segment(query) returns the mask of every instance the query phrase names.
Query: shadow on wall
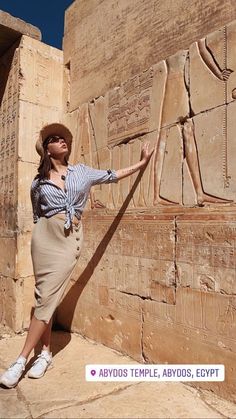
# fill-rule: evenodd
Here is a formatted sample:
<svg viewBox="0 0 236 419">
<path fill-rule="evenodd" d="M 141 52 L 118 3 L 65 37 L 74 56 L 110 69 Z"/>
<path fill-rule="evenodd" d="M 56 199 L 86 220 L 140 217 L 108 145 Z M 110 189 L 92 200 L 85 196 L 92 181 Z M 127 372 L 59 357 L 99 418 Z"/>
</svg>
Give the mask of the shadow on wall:
<svg viewBox="0 0 236 419">
<path fill-rule="evenodd" d="M 67 321 L 67 329 L 71 330 L 72 321 L 77 303 L 79 298 L 82 293 L 84 288 L 91 277 L 95 269 L 99 263 L 119 225 L 122 219 L 123 215 L 127 208 L 143 175 L 145 167 L 140 171 L 131 189 L 119 211 L 117 215 L 99 244 L 93 255 L 91 259 L 88 263 L 86 267 L 78 279 L 65 296 L 62 301 L 61 304 L 65 305 L 67 309 L 67 313 L 66 317 Z"/>
</svg>

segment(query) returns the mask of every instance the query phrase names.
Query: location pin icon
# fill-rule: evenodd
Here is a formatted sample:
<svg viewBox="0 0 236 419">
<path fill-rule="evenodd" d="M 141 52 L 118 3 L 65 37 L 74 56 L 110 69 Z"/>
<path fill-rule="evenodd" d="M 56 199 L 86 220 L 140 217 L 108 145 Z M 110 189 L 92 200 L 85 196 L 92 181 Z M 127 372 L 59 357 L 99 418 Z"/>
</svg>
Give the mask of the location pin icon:
<svg viewBox="0 0 236 419">
<path fill-rule="evenodd" d="M 93 377 L 96 373 L 96 370 L 91 370 L 91 374 Z"/>
</svg>

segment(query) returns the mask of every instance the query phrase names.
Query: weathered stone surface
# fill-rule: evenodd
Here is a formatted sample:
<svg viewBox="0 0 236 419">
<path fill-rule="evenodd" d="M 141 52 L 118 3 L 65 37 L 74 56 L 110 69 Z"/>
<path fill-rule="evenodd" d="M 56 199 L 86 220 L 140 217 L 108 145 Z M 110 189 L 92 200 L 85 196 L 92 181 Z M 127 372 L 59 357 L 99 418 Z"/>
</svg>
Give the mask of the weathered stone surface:
<svg viewBox="0 0 236 419">
<path fill-rule="evenodd" d="M 0 405 L 1 413 L 6 418 L 27 418 L 29 413 L 28 409 L 23 400 L 19 400 L 18 397 L 17 390 L 15 390 L 17 389 L 11 390 L 10 395 L 9 392 L 4 392 L 4 390 L 0 390 L 1 392 L 1 401 Z M 10 405 L 10 409 L 9 411 L 9 407 Z"/>
<path fill-rule="evenodd" d="M 91 219 L 90 224 L 86 224 L 85 231 L 85 241 L 80 264 L 85 269 L 73 275 L 73 280 L 69 290 L 64 298 L 57 311 L 57 321 L 65 327 L 69 327 L 75 331 L 80 330 L 84 334 L 105 344 L 123 352 L 128 351 L 135 359 L 140 360 L 141 352 L 140 342 L 141 312 L 141 296 L 145 298 L 152 298 L 156 301 L 165 301 L 174 305 L 175 291 L 173 287 L 175 280 L 173 261 L 172 223 L 164 220 L 158 224 L 151 222 L 140 224 L 131 219 L 122 222 L 115 232 L 109 225 L 97 217 L 95 220 Z M 137 240 L 133 241 L 133 230 Z M 125 320 L 129 316 L 129 323 Z M 135 333 L 130 332 L 135 329 Z"/>
<path fill-rule="evenodd" d="M 42 43 L 26 36 L 23 36 L 20 45 L 20 100 L 26 101 L 50 108 L 62 108 L 62 93 L 63 71 L 62 67 L 63 57 L 62 51 Z M 28 83 L 30 79 L 32 83 Z"/>
<path fill-rule="evenodd" d="M 159 131 L 160 127 L 176 123 L 182 119 L 189 115 L 189 102 L 188 95 L 185 84 L 184 74 L 187 57 L 187 51 L 182 51 L 155 65 L 122 83 L 119 87 L 109 90 L 105 95 L 93 100 L 89 102 L 88 110 L 85 111 L 87 105 L 83 104 L 80 108 L 80 126 L 87 126 L 93 137 L 91 142 L 93 152 L 106 146 L 112 147 L 133 138 L 138 137 L 147 133 L 155 130 Z"/>
<path fill-rule="evenodd" d="M 35 174 L 37 173 L 37 169 L 39 162 L 39 156 L 36 151 L 35 144 L 39 134 L 39 132 L 43 125 L 57 121 L 60 121 L 61 117 L 60 112 L 58 108 L 50 108 L 46 106 L 42 106 L 36 103 L 32 103 L 24 101 L 20 101 L 19 105 L 19 109 L 22 116 L 19 121 L 19 137 L 18 158 L 25 162 L 29 162 L 35 166 Z"/>
<path fill-rule="evenodd" d="M 190 100 L 192 109 L 195 114 L 204 111 L 208 110 L 235 100 L 236 72 L 235 74 L 236 66 L 234 48 L 236 36 L 236 22 L 234 21 L 218 30 L 208 35 L 204 38 L 191 45 L 190 50 Z M 231 71 L 230 75 L 223 79 L 223 71 L 227 69 Z M 207 85 L 207 95 L 204 93 Z"/>
<path fill-rule="evenodd" d="M 214 196 L 222 198 L 235 200 L 236 186 L 235 187 L 236 173 L 236 169 L 231 157 L 235 147 L 234 135 L 235 119 L 236 104 L 235 102 L 227 106 L 226 110 L 224 106 L 218 107 L 208 112 L 200 114 L 193 118 L 194 122 L 195 137 L 199 162 L 200 172 L 203 188 L 205 192 Z M 227 122 L 226 135 L 224 131 L 225 120 Z"/>
<path fill-rule="evenodd" d="M 232 400 L 236 400 L 235 363 L 235 353 L 236 349 L 235 332 L 235 323 L 233 319 L 235 315 L 235 298 L 207 292 L 193 290 L 189 288 L 177 288 L 176 301 L 176 306 L 161 303 L 157 304 L 152 301 L 144 300 L 143 351 L 149 362 L 167 363 L 182 363 L 183 361 L 187 363 L 206 364 L 224 364 L 226 371 L 226 377 L 224 382 L 218 383 L 209 382 L 205 383 L 197 383 L 202 388 L 207 388 L 221 393 L 223 397 L 228 397 L 230 392 Z M 176 354 L 176 347 L 179 348 Z"/>
<path fill-rule="evenodd" d="M 160 195 L 164 198 L 176 203 L 181 204 L 182 202 L 182 172 L 183 150 L 182 140 L 181 136 L 181 132 L 178 126 L 163 129 L 160 134 L 163 140 L 165 139 L 164 159 L 163 164 L 161 179 L 160 190 Z M 157 166 L 159 163 L 157 161 Z"/>
<path fill-rule="evenodd" d="M 11 237 L 1 237 L 0 240 L 0 247 L 1 251 L 0 254 L 0 258 L 1 274 L 7 277 L 7 276 L 15 278 L 16 260 L 16 245 L 15 238 Z"/>
<path fill-rule="evenodd" d="M 185 75 L 185 68 L 188 63 L 187 59 L 188 51 L 180 51 L 174 55 L 167 58 L 166 62 L 166 66 L 167 72 L 165 83 L 165 90 L 163 99 L 161 121 L 161 126 L 169 125 L 175 123 L 189 115 L 189 103 L 188 92 L 186 86 L 188 82 L 184 77 Z M 153 92 L 154 95 L 159 93 L 157 92 Z"/>
<path fill-rule="evenodd" d="M 199 1 L 195 0 L 192 8 L 183 0 L 173 5 L 173 18 L 169 19 L 166 3 L 144 0 L 121 1 L 119 8 L 114 0 L 75 1 L 68 10 L 64 46 L 64 69 L 61 52 L 26 36 L 2 57 L 0 69 L 1 162 L 2 174 L 0 180 L 1 239 L 3 244 L 1 293 L 2 298 L 1 318 L 18 331 L 29 324 L 33 301 L 33 275 L 30 254 L 30 237 L 33 225 L 29 189 L 40 159 L 33 148 L 39 131 L 46 122 L 62 121 L 73 131 L 74 139 L 70 163 L 81 162 L 100 169 L 127 167 L 139 161 L 143 142 L 149 141 L 155 149 L 153 157 L 142 174 L 136 173 L 116 184 L 97 186 L 93 189 L 83 217 L 85 241 L 80 259 L 72 275 L 70 285 L 56 313 L 56 321 L 64 327 L 81 333 L 141 361 L 224 363 L 227 371 L 225 383 L 202 384 L 235 401 L 235 261 L 235 209 L 233 205 L 236 197 L 235 146 L 235 82 L 236 64 L 234 54 L 236 39 L 235 22 L 207 35 L 221 19 L 221 26 L 234 16 L 234 7 L 230 3 L 220 4 L 218 0 L 209 0 L 203 9 Z M 36 414 L 44 415 L 43 406 L 34 405 Z M 9 253 L 14 240 L 17 253 Z M 89 38 L 93 31 L 93 43 Z M 224 75 L 228 80 L 219 79 Z"/>
<path fill-rule="evenodd" d="M 39 29 L 32 25 L 18 18 L 14 17 L 8 13 L 4 12 L 5 11 L 0 10 L 0 56 L 15 43 L 16 40 L 23 34 L 39 40 L 41 40 L 41 33 Z"/>
<path fill-rule="evenodd" d="M 30 250 L 31 238 L 31 231 L 26 231 L 28 232 L 23 232 L 17 236 L 17 255 L 16 273 L 15 271 L 16 278 L 20 278 L 22 279 L 29 276 L 33 275 L 33 270 L 31 256 Z"/>
<path fill-rule="evenodd" d="M 97 0 L 90 2 L 76 0 L 66 12 L 65 21 L 65 32 L 63 46 L 65 63 L 70 62 L 71 72 L 71 100 L 70 109 L 74 110 L 81 104 L 92 98 L 102 95 L 113 86 L 119 86 L 121 82 L 139 73 L 148 67 L 175 53 L 177 49 L 186 49 L 193 42 L 236 18 L 236 9 L 234 4 L 229 0 L 223 3 L 219 0 L 210 0 L 202 7 L 201 1 L 197 0 L 192 1 L 190 6 L 188 0 L 180 0 L 171 5 L 171 20 L 168 2 L 160 2 L 156 0 L 136 0 L 122 1 L 118 8 L 115 0 L 109 0 L 103 1 Z"/>
<path fill-rule="evenodd" d="M 18 155 L 21 160 L 35 163 L 39 163 L 39 157 L 35 149 L 35 144 L 40 130 L 42 126 L 62 119 L 61 113 L 62 109 L 62 84 L 63 78 L 62 51 L 39 42 L 26 36 L 23 36 L 20 45 L 19 82 L 20 86 L 19 91 L 19 112 L 21 117 L 19 119 L 19 136 Z"/>
<path fill-rule="evenodd" d="M 204 220 L 200 222 L 181 221 L 177 223 L 178 232 L 177 243 L 177 251 L 176 255 L 179 283 L 182 286 L 187 286 L 193 289 L 199 289 L 205 291 L 220 293 L 231 295 L 236 295 L 235 276 L 235 250 L 234 246 L 235 238 L 235 222 L 217 222 Z"/>
<path fill-rule="evenodd" d="M 80 336 L 61 332 L 52 332 L 52 344 L 54 368 L 48 371 L 42 379 L 33 381 L 25 376 L 19 383 L 16 389 L 7 390 L 0 387 L 0 404 L 1 416 L 5 418 L 25 418 L 42 416 L 46 418 L 73 418 L 77 417 L 86 418 L 96 417 L 107 418 L 161 418 L 165 417 L 192 418 L 212 418 L 235 417 L 235 405 L 203 390 L 200 391 L 182 383 L 155 382 L 89 382 L 85 380 L 85 365 L 92 364 L 109 364 L 113 365 L 126 364 L 138 364 L 132 359 L 93 341 L 87 341 Z M 25 339 L 25 335 L 6 338 L 0 340 L 0 366 L 2 371 L 15 359 L 22 347 Z M 30 358 L 26 370 L 27 371 L 34 358 Z M 158 397 L 152 396 L 158 392 Z"/>
<path fill-rule="evenodd" d="M 19 52 L 18 48 L 11 48 L 0 60 L 0 122 L 1 120 L 0 129 L 0 200 L 1 217 L 0 226 L 1 236 L 12 236 L 12 233 L 15 229 L 15 214 L 17 199 L 17 192 L 15 187 L 17 175 L 17 166 L 16 162 L 17 154 L 17 144 L 18 120 L 19 116 L 18 109 L 18 97 L 19 81 L 18 76 L 19 56 Z"/>
<path fill-rule="evenodd" d="M 30 238 L 33 225 L 32 218 L 32 208 L 30 198 L 30 186 L 33 178 L 36 174 L 39 157 L 35 150 L 35 144 L 39 131 L 44 124 L 61 120 L 62 102 L 62 83 L 63 77 L 62 52 L 39 42 L 39 41 L 23 35 L 19 45 L 17 43 L 1 57 L 0 110 L 0 127 L 1 147 L 0 166 L 1 170 L 0 181 L 0 207 L 1 211 L 0 218 L 0 239 L 3 246 L 2 255 L 0 262 L 0 272 L 4 276 L 2 280 L 5 284 L 2 288 L 1 298 L 4 304 L 2 321 L 18 331 L 23 327 L 24 318 L 29 319 L 29 315 L 24 310 L 31 308 L 31 299 L 28 292 L 24 293 L 24 306 L 23 302 L 23 294 L 24 290 L 23 279 L 33 275 L 30 251 Z M 5 296 L 10 299 L 11 303 L 7 304 Z"/>
<path fill-rule="evenodd" d="M 13 328 L 15 332 L 19 332 L 22 330 L 23 322 L 23 281 L 19 280 L 14 280 L 13 278 L 1 275 L 0 278 L 0 285 L 1 297 L 0 304 L 1 324 L 8 325 Z"/>
<path fill-rule="evenodd" d="M 225 99 L 224 86 L 224 82 L 218 78 L 208 66 L 204 62 L 199 50 L 199 46 L 197 42 L 196 42 L 190 46 L 190 96 L 191 106 L 194 113 L 197 114 L 203 111 L 211 109 L 223 104 Z M 222 55 L 223 57 L 223 41 L 222 37 L 223 33 L 223 30 L 219 30 L 217 34 L 216 40 L 220 43 Z M 205 42 L 207 46 L 203 53 L 207 55 L 207 54 L 211 55 L 208 48 L 212 48 L 212 45 L 208 46 L 208 39 L 206 38 Z M 207 85 L 207 95 L 204 94 L 206 90 Z M 213 49 L 215 46 L 213 43 Z M 214 54 L 213 52 L 213 56 L 215 59 Z"/>
</svg>

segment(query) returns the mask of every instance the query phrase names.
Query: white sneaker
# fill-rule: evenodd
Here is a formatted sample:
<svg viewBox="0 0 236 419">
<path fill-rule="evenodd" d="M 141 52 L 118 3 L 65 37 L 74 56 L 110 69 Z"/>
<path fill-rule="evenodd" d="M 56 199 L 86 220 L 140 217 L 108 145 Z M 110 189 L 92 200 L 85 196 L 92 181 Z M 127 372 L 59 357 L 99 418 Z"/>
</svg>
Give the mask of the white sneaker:
<svg viewBox="0 0 236 419">
<path fill-rule="evenodd" d="M 9 368 L 4 372 L 0 378 L 0 383 L 9 388 L 13 388 L 18 382 L 24 370 L 25 370 L 26 358 L 22 357 L 20 357 L 12 364 L 11 364 Z"/>
<path fill-rule="evenodd" d="M 43 350 L 38 356 L 31 368 L 28 372 L 28 377 L 31 378 L 41 378 L 45 373 L 48 368 L 52 368 L 52 353 L 45 350 Z"/>
</svg>

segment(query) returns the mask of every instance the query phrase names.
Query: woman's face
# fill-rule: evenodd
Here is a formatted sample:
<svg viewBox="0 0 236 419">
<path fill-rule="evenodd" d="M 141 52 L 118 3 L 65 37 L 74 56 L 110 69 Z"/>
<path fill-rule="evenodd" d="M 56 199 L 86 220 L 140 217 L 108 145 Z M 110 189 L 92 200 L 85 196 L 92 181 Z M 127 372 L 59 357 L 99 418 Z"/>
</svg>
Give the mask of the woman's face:
<svg viewBox="0 0 236 419">
<path fill-rule="evenodd" d="M 65 157 L 64 156 L 68 153 L 68 146 L 64 138 L 60 136 L 51 136 L 48 142 L 47 146 L 47 150 L 51 157 L 58 158 L 61 156 Z"/>
</svg>

